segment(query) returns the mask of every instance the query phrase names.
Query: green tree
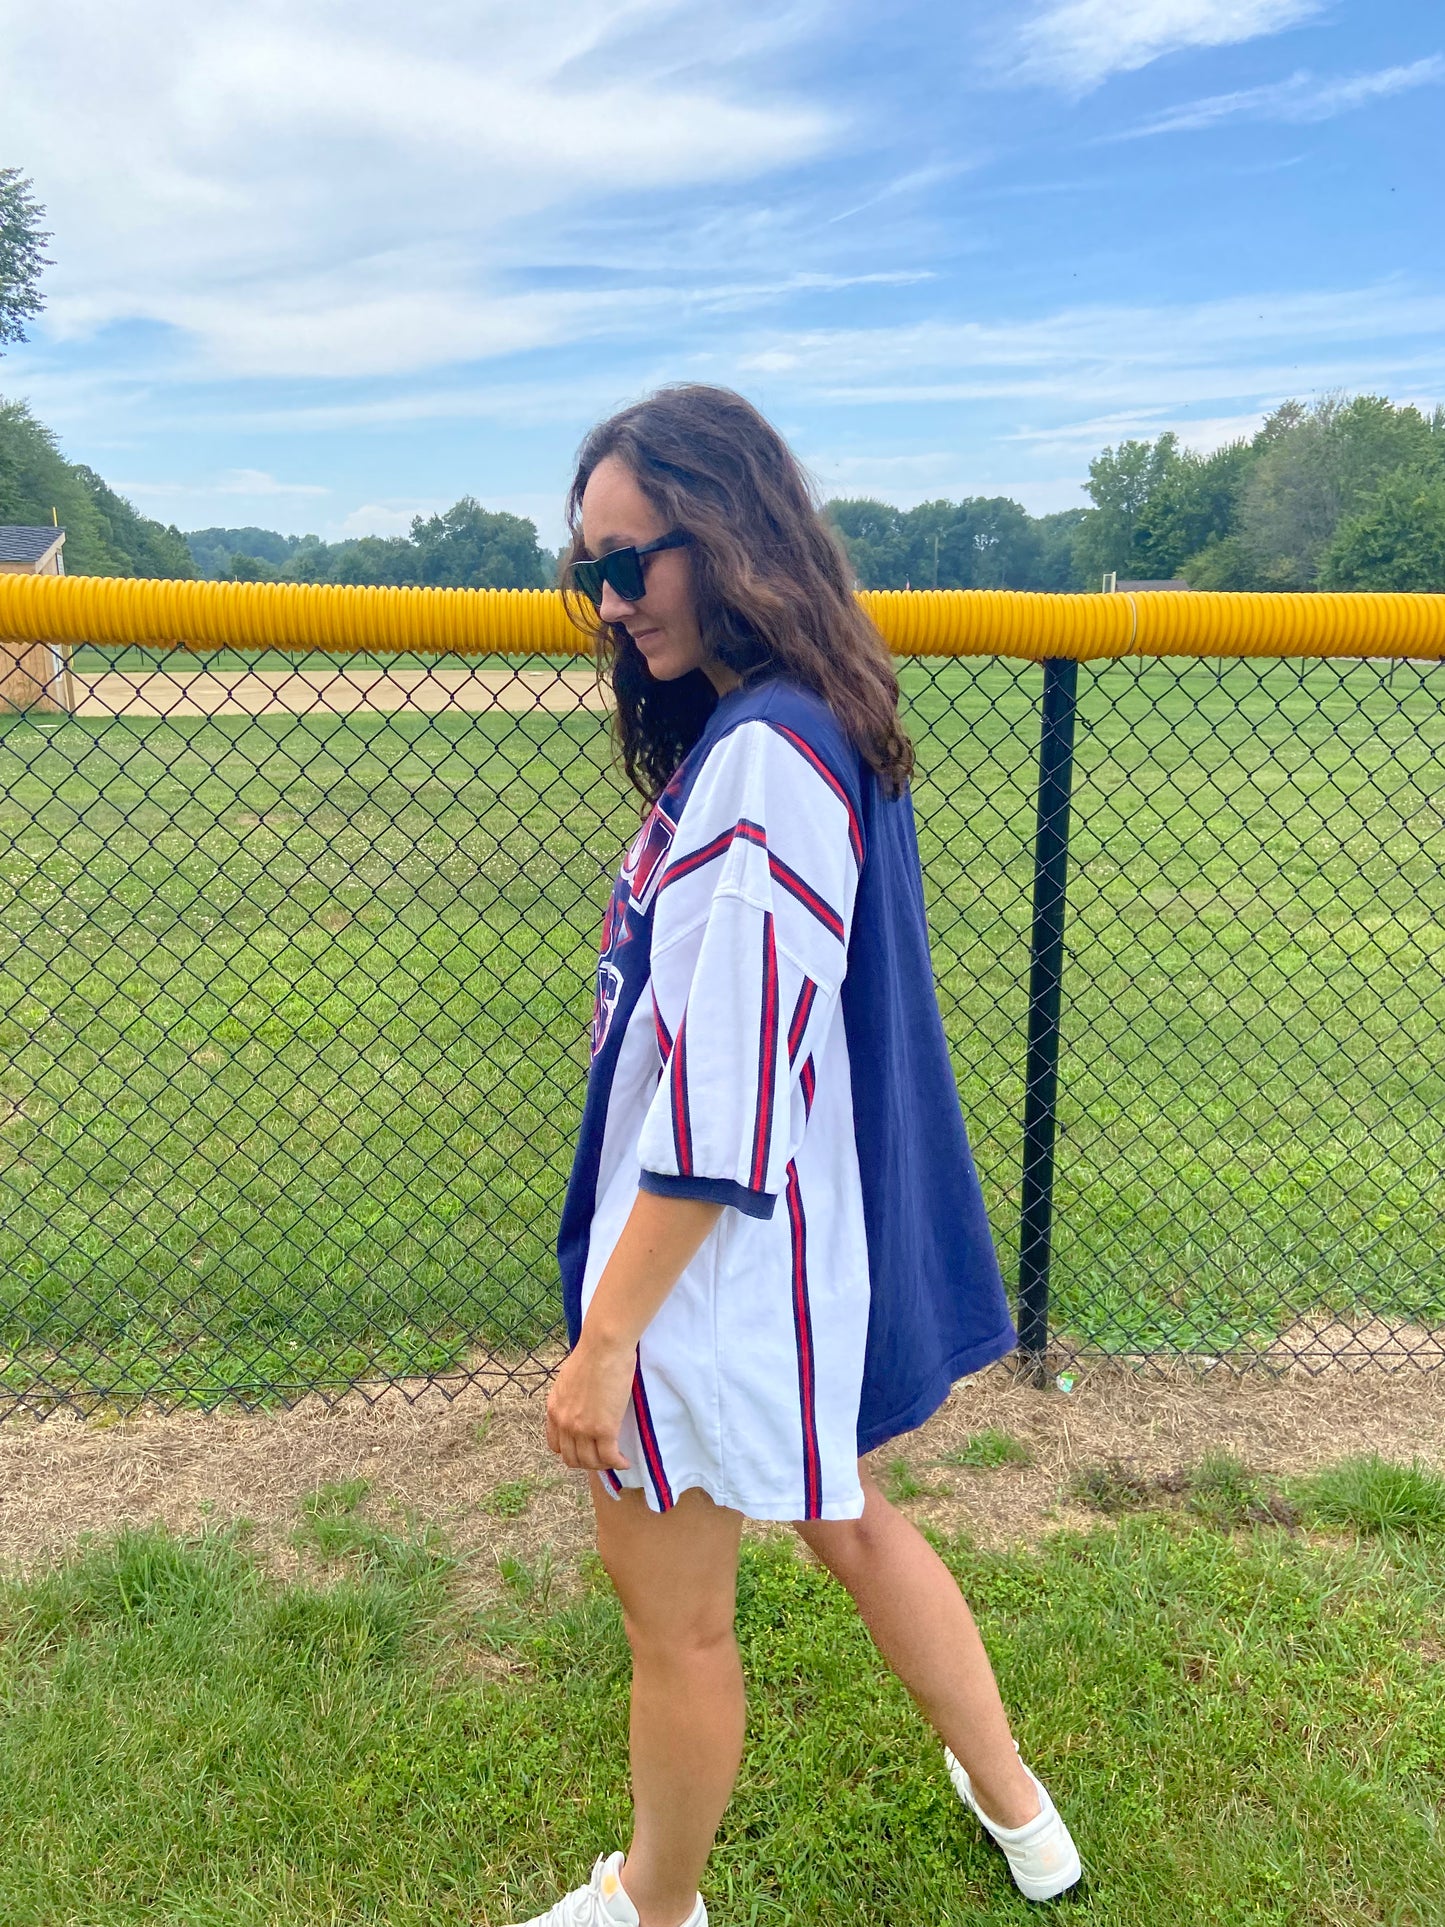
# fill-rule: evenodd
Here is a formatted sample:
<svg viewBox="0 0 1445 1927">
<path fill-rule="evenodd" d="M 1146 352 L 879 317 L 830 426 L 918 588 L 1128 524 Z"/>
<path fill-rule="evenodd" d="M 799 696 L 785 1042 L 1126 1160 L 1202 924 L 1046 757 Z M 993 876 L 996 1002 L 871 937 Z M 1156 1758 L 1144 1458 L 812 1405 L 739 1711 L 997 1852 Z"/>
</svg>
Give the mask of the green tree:
<svg viewBox="0 0 1445 1927">
<path fill-rule="evenodd" d="M 533 521 L 504 511 L 489 511 L 468 494 L 441 515 L 413 518 L 410 541 L 416 553 L 418 580 L 429 585 L 501 588 L 542 588 L 549 580 Z"/>
<path fill-rule="evenodd" d="M 1010 498 L 969 497 L 957 502 L 937 498 L 904 511 L 872 498 L 835 499 L 825 504 L 825 515 L 840 536 L 859 586 L 868 589 L 1039 587 L 1046 545 L 1041 524 Z M 1068 537 L 1059 526 L 1050 529 L 1052 575 L 1067 576 L 1073 531 L 1083 511 L 1068 511 Z"/>
<path fill-rule="evenodd" d="M 902 588 L 905 577 L 907 560 L 900 512 L 890 504 L 871 498 L 837 498 L 826 503 L 823 512 L 841 540 L 858 586 L 867 589 Z"/>
<path fill-rule="evenodd" d="M 186 532 L 184 539 L 198 572 L 204 577 L 215 578 L 227 575 L 231 557 L 239 553 L 245 553 L 278 569 L 288 561 L 303 541 L 316 542 L 316 537 L 301 538 L 255 527 L 235 528 L 210 527 Z"/>
<path fill-rule="evenodd" d="M 1258 455 L 1250 443 L 1241 439 L 1205 455 L 1187 449 L 1165 465 L 1155 487 L 1138 511 L 1134 527 L 1130 573 L 1152 581 L 1177 577 L 1190 557 L 1234 534 L 1242 491 Z"/>
<path fill-rule="evenodd" d="M 1096 508 L 1079 529 L 1075 549 L 1077 565 L 1092 587 L 1097 587 L 1102 576 L 1111 571 L 1127 577 L 1150 577 L 1158 561 L 1152 551 L 1148 515 L 1151 504 L 1183 464 L 1176 435 L 1169 431 L 1152 442 L 1135 438 L 1105 449 L 1091 462 L 1086 489 Z"/>
<path fill-rule="evenodd" d="M 1181 565 L 1181 572 L 1193 589 L 1204 591 L 1249 591 L 1277 589 L 1280 583 L 1271 576 L 1255 550 L 1236 532 L 1212 541 Z"/>
<path fill-rule="evenodd" d="M 1383 396 L 1363 395 L 1326 397 L 1306 410 L 1291 402 L 1269 419 L 1258 439 L 1260 453 L 1241 495 L 1238 532 L 1261 578 L 1278 589 L 1315 587 L 1324 557 L 1341 522 L 1364 511 L 1368 499 L 1392 473 L 1407 469 L 1428 470 L 1439 464 L 1445 440 L 1445 422 L 1408 405 L 1396 408 Z"/>
<path fill-rule="evenodd" d="M 184 536 L 175 525 L 166 525 L 138 513 L 132 504 L 109 487 L 97 473 L 86 465 L 76 464 L 72 471 L 87 491 L 98 514 L 110 551 L 125 564 L 115 572 L 150 578 L 190 578 L 197 572 Z M 67 534 L 67 563 L 70 567 L 70 538 Z"/>
<path fill-rule="evenodd" d="M 276 571 L 267 561 L 240 549 L 229 556 L 226 566 L 219 575 L 220 580 L 244 582 L 271 581 L 276 579 Z"/>
<path fill-rule="evenodd" d="M 60 454 L 52 434 L 34 419 L 22 403 L 0 403 L 0 521 L 37 526 L 57 521 L 66 530 L 65 567 L 72 574 L 143 576 L 193 575 L 194 569 L 180 532 L 140 515 L 129 502 L 115 493 L 89 468 L 67 462 Z"/>
<path fill-rule="evenodd" d="M 1445 593 L 1445 474 L 1417 468 L 1388 475 L 1360 512 L 1339 522 L 1319 563 L 1319 586 L 1324 589 L 1383 590 Z"/>
<path fill-rule="evenodd" d="M 898 516 L 905 583 L 914 588 L 1021 588 L 1029 586 L 1035 574 L 1041 545 L 1032 520 L 1020 505 L 1008 498 L 967 497 L 956 503 L 945 500 L 924 502 Z"/>
<path fill-rule="evenodd" d="M 1060 593 L 1075 591 L 1085 587 L 1077 554 L 1079 533 L 1092 511 L 1079 507 L 1052 513 L 1035 519 L 1034 525 L 1038 541 L 1038 551 L 1033 580 L 1025 586 L 1042 591 Z"/>
<path fill-rule="evenodd" d="M 40 226 L 44 211 L 31 195 L 32 182 L 15 167 L 0 167 L 0 344 L 25 340 L 24 323 L 44 308 L 39 286 L 41 271 L 50 261 L 42 249 L 52 236 Z"/>
<path fill-rule="evenodd" d="M 364 536 L 328 545 L 313 534 L 299 537 L 262 529 L 208 529 L 189 532 L 185 539 L 200 569 L 209 576 L 236 579 L 282 579 L 310 582 L 390 586 L 429 585 L 512 588 L 547 587 L 555 581 L 556 557 L 539 547 L 533 522 L 506 512 L 486 511 L 473 497 L 465 497 L 442 515 L 414 518 L 410 537 Z"/>
<path fill-rule="evenodd" d="M 405 537 L 364 536 L 331 546 L 328 551 L 324 574 L 308 572 L 314 565 L 295 556 L 287 571 L 299 564 L 298 572 L 306 579 L 358 585 L 391 586 L 417 585 L 422 580 L 415 546 Z"/>
</svg>

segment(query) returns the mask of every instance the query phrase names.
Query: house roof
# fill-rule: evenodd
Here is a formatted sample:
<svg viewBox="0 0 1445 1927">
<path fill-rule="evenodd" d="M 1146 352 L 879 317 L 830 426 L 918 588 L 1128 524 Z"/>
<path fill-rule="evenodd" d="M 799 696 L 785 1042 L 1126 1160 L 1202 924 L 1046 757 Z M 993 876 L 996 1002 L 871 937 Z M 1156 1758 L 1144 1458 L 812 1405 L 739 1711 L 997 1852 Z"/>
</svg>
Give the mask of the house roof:
<svg viewBox="0 0 1445 1927">
<path fill-rule="evenodd" d="M 0 525 L 0 562 L 38 563 L 47 557 L 51 550 L 64 541 L 65 529 L 52 526 Z"/>
<path fill-rule="evenodd" d="M 1164 591 L 1189 591 L 1191 586 L 1187 580 L 1179 578 L 1153 580 L 1131 579 L 1118 579 L 1115 584 L 1117 592 Z"/>
</svg>

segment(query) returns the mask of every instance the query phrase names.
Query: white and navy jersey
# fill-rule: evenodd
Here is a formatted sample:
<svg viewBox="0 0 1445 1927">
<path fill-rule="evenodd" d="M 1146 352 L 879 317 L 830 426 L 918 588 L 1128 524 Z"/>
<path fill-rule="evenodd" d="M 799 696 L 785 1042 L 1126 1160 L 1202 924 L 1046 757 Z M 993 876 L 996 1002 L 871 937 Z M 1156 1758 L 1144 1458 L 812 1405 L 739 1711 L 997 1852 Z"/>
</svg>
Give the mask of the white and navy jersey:
<svg viewBox="0 0 1445 1927">
<path fill-rule="evenodd" d="M 1009 1351 L 1016 1342 L 962 1120 L 933 985 L 911 800 L 888 798 L 819 698 L 778 677 L 724 696 L 628 850 L 603 920 L 587 1101 L 557 1246 L 571 1341 L 640 1189 L 729 1205 L 643 1334 L 622 1444 L 632 1466 L 612 1486 L 640 1485 L 654 1508 L 667 1510 L 690 1485 L 756 1519 L 852 1518 L 862 1513 L 857 1456 L 924 1421 L 959 1378 Z"/>
</svg>

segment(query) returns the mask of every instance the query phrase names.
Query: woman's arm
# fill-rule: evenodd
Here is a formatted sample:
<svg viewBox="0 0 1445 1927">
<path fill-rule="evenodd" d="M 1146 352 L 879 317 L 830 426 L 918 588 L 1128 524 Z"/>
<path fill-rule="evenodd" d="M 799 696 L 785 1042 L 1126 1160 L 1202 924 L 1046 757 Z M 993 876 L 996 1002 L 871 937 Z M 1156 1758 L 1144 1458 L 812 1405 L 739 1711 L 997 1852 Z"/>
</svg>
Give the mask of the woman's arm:
<svg viewBox="0 0 1445 1927">
<path fill-rule="evenodd" d="M 547 1444 L 569 1466 L 592 1470 L 630 1465 L 619 1449 L 618 1432 L 633 1385 L 638 1340 L 726 1207 L 717 1203 L 639 1191 L 626 1223 L 589 1304 L 579 1340 L 554 1380 L 547 1404 Z"/>
</svg>

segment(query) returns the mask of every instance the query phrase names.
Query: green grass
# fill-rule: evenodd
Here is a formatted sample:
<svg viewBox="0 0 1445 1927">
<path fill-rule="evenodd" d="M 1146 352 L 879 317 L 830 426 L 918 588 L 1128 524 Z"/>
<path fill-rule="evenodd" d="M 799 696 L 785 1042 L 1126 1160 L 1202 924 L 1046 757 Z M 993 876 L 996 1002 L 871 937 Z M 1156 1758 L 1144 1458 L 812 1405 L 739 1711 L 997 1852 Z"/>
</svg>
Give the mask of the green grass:
<svg viewBox="0 0 1445 1927">
<path fill-rule="evenodd" d="M 1007 1465 L 1026 1466 L 1032 1462 L 1032 1453 L 1026 1445 L 1009 1434 L 995 1428 L 986 1428 L 968 1439 L 963 1446 L 941 1456 L 939 1464 L 966 1469 L 990 1469 Z"/>
<path fill-rule="evenodd" d="M 478 1610 L 442 1535 L 412 1518 L 389 1530 L 359 1517 L 354 1487 L 331 1487 L 302 1510 L 297 1529 L 307 1576 L 284 1584 L 261 1574 L 241 1526 L 181 1539 L 155 1527 L 85 1544 L 48 1572 L 0 1583 L 0 1914 L 9 1927 L 153 1922 L 230 1927 L 514 1921 L 547 1903 L 625 1835 L 627 1658 L 616 1603 L 592 1564 L 580 1591 L 549 1570 L 507 1563 L 497 1597 Z M 1437 1927 L 1445 1918 L 1440 1811 L 1445 1797 L 1445 1567 L 1427 1542 L 1335 1530 L 1319 1541 L 1270 1526 L 1225 1533 L 1185 1515 L 1147 1511 L 1088 1534 L 1060 1534 L 1034 1552 L 986 1553 L 961 1541 L 941 1545 L 979 1619 L 1026 1755 L 1059 1800 L 1081 1845 L 1088 1877 L 1059 1915 L 1100 1927 L 1292 1927 L 1299 1922 Z M 997 1926 L 1034 1916 L 948 1788 L 937 1749 L 828 1575 L 776 1539 L 744 1548 L 738 1622 L 749 1686 L 748 1754 L 706 1887 L 716 1926 L 895 1927 L 897 1922 Z"/>
<path fill-rule="evenodd" d="M 1304 1514 L 1318 1524 L 1348 1526 L 1358 1531 L 1391 1538 L 1411 1538 L 1438 1546 L 1445 1541 L 1445 1479 L 1419 1464 L 1397 1465 L 1375 1455 L 1348 1460 L 1299 1482 L 1298 1491 Z"/>
<path fill-rule="evenodd" d="M 454 1366 L 480 1345 L 512 1355 L 556 1329 L 553 1241 L 579 1111 L 596 931 L 610 876 L 635 815 L 610 765 L 603 718 L 451 714 L 0 723 L 0 1399 L 49 1385 L 211 1403 L 231 1392 L 253 1402 L 374 1372 L 422 1374 Z M 1248 1348 L 1315 1307 L 1445 1325 L 1445 860 L 1443 671 L 1402 665 L 1156 664 L 1082 671 L 1054 1243 L 1056 1324 L 1067 1343 L 1123 1353 Z M 902 673 L 920 760 L 916 797 L 942 1007 L 1002 1258 L 1012 1276 L 1016 1255 L 1039 671 L 1007 663 L 909 664 Z"/>
<path fill-rule="evenodd" d="M 522 1517 L 529 1510 L 532 1493 L 532 1481 L 523 1479 L 499 1483 L 482 1502 L 482 1509 L 495 1517 L 508 1519 Z"/>
</svg>

